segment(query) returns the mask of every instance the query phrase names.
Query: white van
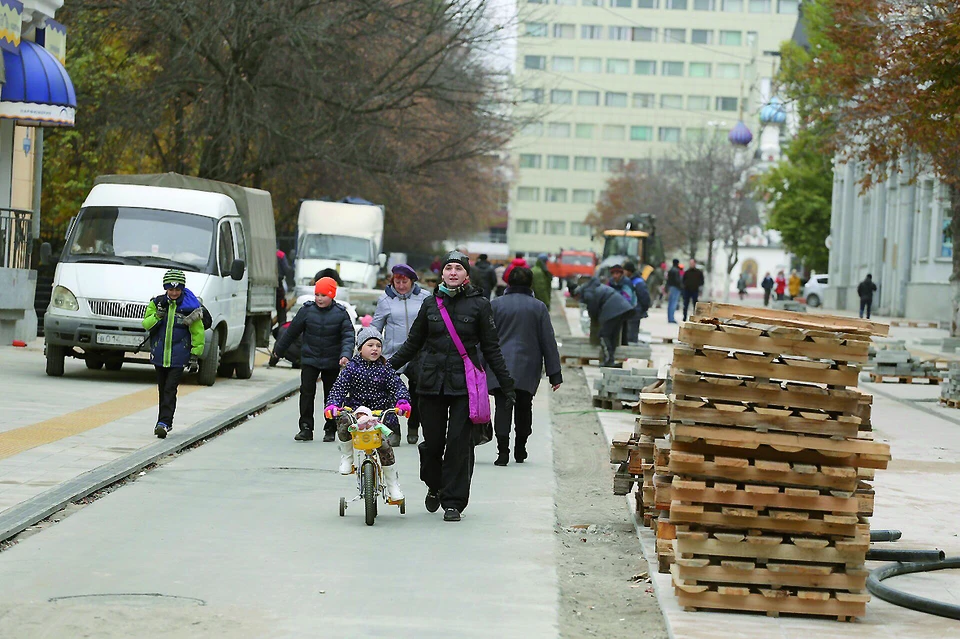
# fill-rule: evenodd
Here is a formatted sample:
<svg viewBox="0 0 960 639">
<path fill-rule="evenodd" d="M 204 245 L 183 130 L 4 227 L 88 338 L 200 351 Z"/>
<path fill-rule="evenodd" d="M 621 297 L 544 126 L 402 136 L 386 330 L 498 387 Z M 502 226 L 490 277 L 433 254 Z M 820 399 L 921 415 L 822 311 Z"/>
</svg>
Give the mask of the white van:
<svg viewBox="0 0 960 639">
<path fill-rule="evenodd" d="M 56 272 L 50 305 L 44 318 L 46 371 L 51 376 L 63 375 L 65 357 L 82 358 L 89 369 L 119 370 L 125 362 L 145 362 L 127 354 L 150 350 L 141 323 L 149 300 L 162 293 L 162 274 L 171 267 L 183 270 L 189 287 L 211 313 L 212 325 L 207 331 L 199 376 L 201 384 L 212 385 L 218 375 L 246 379 L 252 375 L 257 346 L 267 346 L 276 297 L 277 277 L 275 226 L 269 192 L 172 174 L 100 177 L 71 224 Z"/>
</svg>

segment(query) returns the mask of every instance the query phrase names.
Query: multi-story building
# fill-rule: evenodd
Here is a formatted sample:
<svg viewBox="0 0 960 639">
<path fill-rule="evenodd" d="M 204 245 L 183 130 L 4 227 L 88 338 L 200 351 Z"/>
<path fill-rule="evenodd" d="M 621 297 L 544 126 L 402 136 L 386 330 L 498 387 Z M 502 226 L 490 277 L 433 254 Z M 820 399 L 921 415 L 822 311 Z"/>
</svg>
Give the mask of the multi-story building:
<svg viewBox="0 0 960 639">
<path fill-rule="evenodd" d="M 781 42 L 790 38 L 797 21 L 799 0 L 518 0 L 519 25 L 516 78 L 521 102 L 517 113 L 533 121 L 514 140 L 512 156 L 517 178 L 511 194 L 508 236 L 511 250 L 534 252 L 555 252 L 562 248 L 592 249 L 592 230 L 584 222 L 613 172 L 630 160 L 651 168 L 682 141 L 720 133 L 725 136 L 741 116 L 756 133 L 757 112 L 768 94 Z"/>
</svg>

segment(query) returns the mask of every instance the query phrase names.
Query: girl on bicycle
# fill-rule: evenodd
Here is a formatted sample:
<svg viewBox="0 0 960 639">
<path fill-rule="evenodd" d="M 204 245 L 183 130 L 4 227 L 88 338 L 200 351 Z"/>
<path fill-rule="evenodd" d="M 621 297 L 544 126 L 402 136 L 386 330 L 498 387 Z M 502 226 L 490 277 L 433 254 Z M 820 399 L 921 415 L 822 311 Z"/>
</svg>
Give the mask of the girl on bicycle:
<svg viewBox="0 0 960 639">
<path fill-rule="evenodd" d="M 344 406 L 356 409 L 362 406 L 375 410 L 397 409 L 397 413 L 409 418 L 411 410 L 410 395 L 399 376 L 382 355 L 382 337 L 379 331 L 372 327 L 365 327 L 358 332 L 356 341 L 358 352 L 340 373 L 331 390 L 324 413 L 329 420 L 335 418 Z M 399 501 L 404 498 L 398 482 L 394 453 L 387 436 L 378 451 L 383 470 L 387 496 L 390 501 Z M 338 420 L 338 435 L 341 453 L 340 474 L 350 475 L 353 471 L 353 444 L 349 429 L 349 420 Z M 396 415 L 390 414 L 384 420 L 384 426 L 390 431 L 400 428 Z"/>
</svg>

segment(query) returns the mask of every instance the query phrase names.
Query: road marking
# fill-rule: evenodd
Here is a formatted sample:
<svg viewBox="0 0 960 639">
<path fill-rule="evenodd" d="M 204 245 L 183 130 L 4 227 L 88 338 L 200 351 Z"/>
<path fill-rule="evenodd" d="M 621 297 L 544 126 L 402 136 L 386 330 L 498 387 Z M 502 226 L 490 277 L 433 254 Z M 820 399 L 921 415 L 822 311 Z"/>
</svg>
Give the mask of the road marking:
<svg viewBox="0 0 960 639">
<path fill-rule="evenodd" d="M 0 433 L 0 459 L 8 458 L 30 449 L 53 442 L 93 429 L 158 405 L 157 389 L 150 388 L 30 425 Z M 179 399 L 200 389 L 200 386 L 189 385 L 178 388 Z M 152 424 L 144 424 L 145 428 Z"/>
</svg>

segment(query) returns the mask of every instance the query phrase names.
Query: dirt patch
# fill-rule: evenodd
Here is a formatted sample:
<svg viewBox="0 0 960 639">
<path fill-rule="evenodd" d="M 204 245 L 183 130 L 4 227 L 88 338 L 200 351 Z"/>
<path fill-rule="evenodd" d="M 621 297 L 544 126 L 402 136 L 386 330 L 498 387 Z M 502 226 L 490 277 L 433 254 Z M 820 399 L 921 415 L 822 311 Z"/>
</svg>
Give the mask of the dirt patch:
<svg viewBox="0 0 960 639">
<path fill-rule="evenodd" d="M 647 574 L 647 567 L 625 499 L 612 493 L 613 471 L 609 463 L 609 447 L 595 414 L 589 407 L 590 392 L 581 369 L 577 367 L 564 367 L 564 382 L 559 391 L 551 394 L 555 475 L 557 484 L 556 498 L 557 568 L 560 590 L 560 632 L 562 637 L 602 637 L 610 639 L 658 639 L 667 637 L 664 621 Z M 569 335 L 564 317 L 555 311 L 552 317 L 558 336 Z"/>
</svg>

